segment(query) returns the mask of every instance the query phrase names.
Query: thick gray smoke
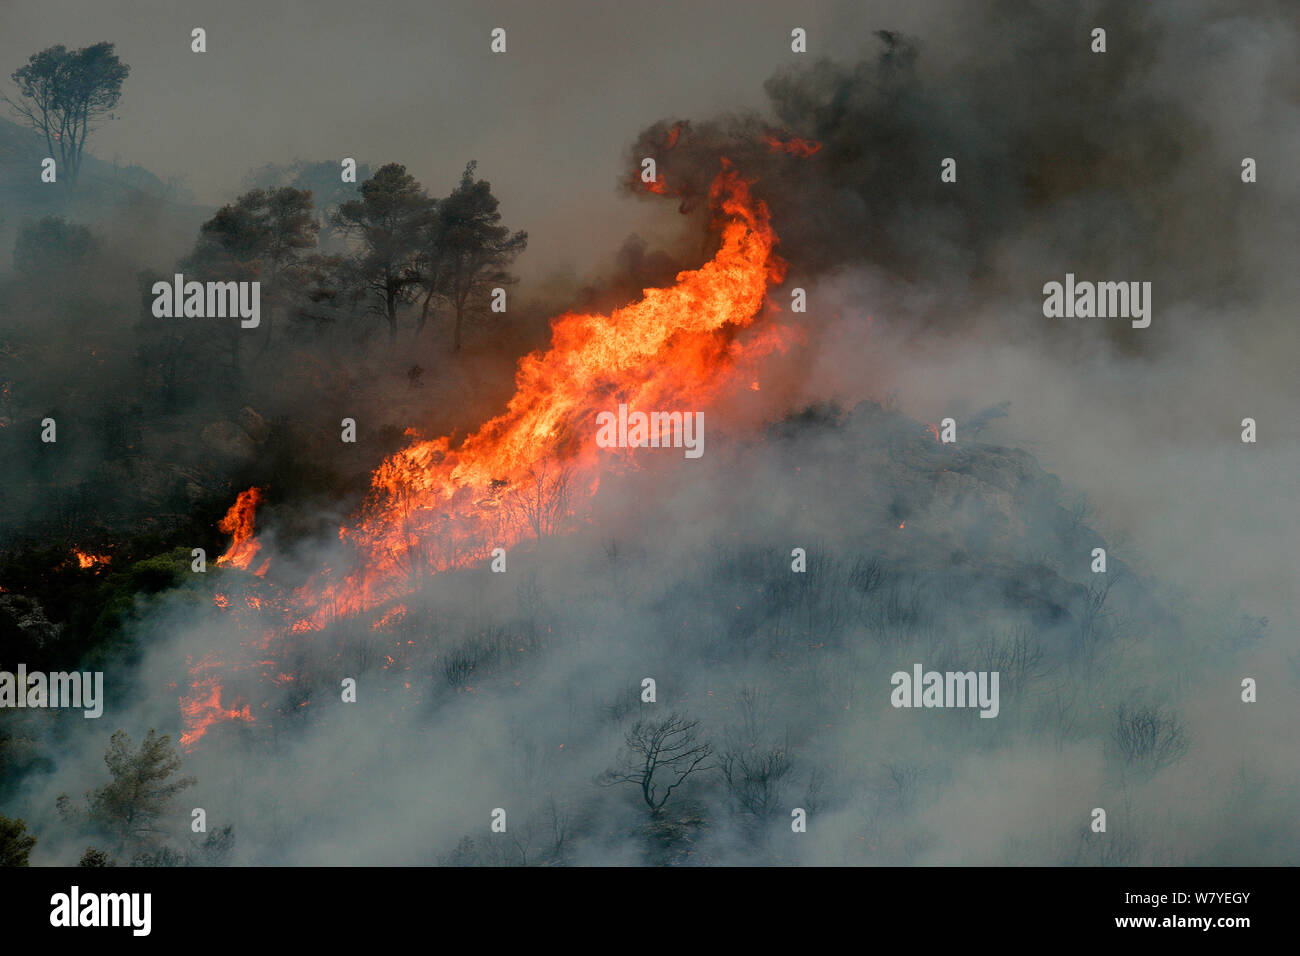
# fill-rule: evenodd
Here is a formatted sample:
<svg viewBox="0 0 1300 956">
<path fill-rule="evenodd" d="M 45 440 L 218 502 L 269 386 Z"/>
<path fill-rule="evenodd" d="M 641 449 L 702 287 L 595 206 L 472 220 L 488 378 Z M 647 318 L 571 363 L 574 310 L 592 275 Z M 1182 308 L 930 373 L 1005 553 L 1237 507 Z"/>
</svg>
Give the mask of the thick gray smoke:
<svg viewBox="0 0 1300 956">
<path fill-rule="evenodd" d="M 268 648 L 269 665 L 226 672 L 226 704 L 243 694 L 256 720 L 216 724 L 184 762 L 200 782 L 181 802 L 236 830 L 235 862 L 307 864 L 542 863 L 1294 864 L 1298 763 L 1283 744 L 1297 719 L 1294 479 L 1300 460 L 1292 312 L 1297 293 L 1300 22 L 1288 3 L 931 3 L 863 13 L 814 4 L 810 46 L 833 31 L 836 57 L 782 56 L 762 87 L 675 100 L 588 177 L 626 183 L 647 156 L 679 199 L 647 197 L 637 227 L 653 241 L 604 242 L 605 275 L 587 284 L 561 272 L 520 291 L 532 324 L 445 374 L 439 407 L 390 384 L 330 382 L 283 400 L 273 427 L 300 428 L 322 401 L 331 427 L 357 394 L 390 426 L 463 433 L 509 397 L 506 368 L 552 306 L 606 307 L 701 261 L 708 185 L 726 156 L 770 206 L 789 274 L 771 296 L 803 339 L 763 367 L 760 391 L 725 398 L 708 416 L 708 452 L 697 462 L 670 451 L 602 484 L 581 526 L 510 549 L 507 574 L 477 568 L 430 578 L 386 621 L 383 609 Z M 355 480 L 343 502 L 324 479 L 308 501 L 275 500 L 259 517 L 272 573 L 215 572 L 142 608 L 128 629 L 135 659 L 105 666 L 115 690 L 104 718 L 4 714 L 34 753 L 0 810 L 25 817 L 42 840 L 35 862 L 73 862 L 94 836 L 71 832 L 54 814 L 55 797 L 103 782 L 101 755 L 111 729 L 177 731 L 188 660 L 247 661 L 262 627 L 247 598 L 274 599 L 345 555 L 323 537 L 361 496 Z M 634 786 L 604 786 L 634 720 L 676 711 L 695 721 L 716 754 L 652 817 Z M 1000 713 L 891 707 L 891 674 L 924 669 L 1001 673 Z M 1043 287 L 1070 274 L 1081 280 L 1151 282 L 1151 326 L 1135 329 L 1127 318 L 1046 318 Z M 550 244 L 593 242 L 566 214 L 539 215 L 528 230 Z M 361 475 L 402 439 L 398 431 L 338 468 Z M 754 18 L 788 47 L 788 12 L 759 9 Z M 794 136 L 821 145 L 805 157 L 772 146 Z M 943 444 L 924 427 L 952 418 L 957 443 Z M 1152 742 L 1134 741 L 1134 713 L 1154 718 Z M 1242 703 L 1242 678 L 1258 680 L 1258 703 Z M 808 312 L 789 312 L 793 289 L 807 291 Z M 357 679 L 357 703 L 341 702 L 342 679 Z M 1096 807 L 1107 810 L 1107 833 L 1088 830 Z M 394 371 L 396 361 L 358 359 L 358 368 Z M 1242 443 L 1242 419 L 1255 419 L 1259 441 Z M 807 811 L 807 833 L 791 832 L 793 809 Z M 494 809 L 506 810 L 507 833 L 490 831 Z M 1091 52 L 1095 27 L 1106 29 L 1106 53 Z M 1108 572 L 1092 573 L 1097 547 L 1107 549 Z M 1256 160 L 1257 182 L 1242 182 L 1244 158 Z M 956 159 L 956 182 L 940 179 L 944 159 Z M 656 703 L 642 702 L 644 678 L 656 681 Z M 209 606 L 217 588 L 239 613 Z"/>
</svg>

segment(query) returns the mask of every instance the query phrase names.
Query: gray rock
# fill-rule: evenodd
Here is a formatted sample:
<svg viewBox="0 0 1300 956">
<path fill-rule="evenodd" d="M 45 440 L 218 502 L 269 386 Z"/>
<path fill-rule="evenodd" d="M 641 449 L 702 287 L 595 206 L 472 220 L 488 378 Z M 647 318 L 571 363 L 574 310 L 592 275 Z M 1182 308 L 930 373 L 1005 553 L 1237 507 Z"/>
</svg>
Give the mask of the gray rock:
<svg viewBox="0 0 1300 956">
<path fill-rule="evenodd" d="M 208 425 L 202 430 L 201 439 L 205 447 L 214 454 L 224 458 L 239 461 L 246 461 L 252 459 L 256 453 L 255 441 L 240 427 L 229 421 L 218 421 Z"/>
<path fill-rule="evenodd" d="M 263 444 L 270 435 L 270 426 L 260 414 L 250 407 L 245 406 L 238 412 L 238 421 L 242 429 L 257 444 Z"/>
</svg>

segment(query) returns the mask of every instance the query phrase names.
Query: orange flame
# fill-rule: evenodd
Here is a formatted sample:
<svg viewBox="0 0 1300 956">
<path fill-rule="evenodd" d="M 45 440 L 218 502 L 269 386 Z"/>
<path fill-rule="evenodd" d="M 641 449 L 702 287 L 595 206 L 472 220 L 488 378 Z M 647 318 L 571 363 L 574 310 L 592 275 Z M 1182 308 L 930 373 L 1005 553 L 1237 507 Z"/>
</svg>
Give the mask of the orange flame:
<svg viewBox="0 0 1300 956">
<path fill-rule="evenodd" d="M 227 551 L 215 560 L 218 566 L 228 565 L 238 569 L 247 569 L 262 545 L 254 536 L 254 516 L 256 508 L 262 501 L 261 489 L 252 487 L 238 494 L 236 501 L 217 525 L 218 529 L 233 536 Z"/>
<path fill-rule="evenodd" d="M 768 283 L 780 280 L 784 267 L 773 251 L 776 241 L 765 205 L 753 199 L 746 182 L 727 165 L 712 186 L 712 198 L 724 217 L 720 252 L 700 269 L 680 273 L 673 287 L 647 290 L 643 299 L 607 315 L 570 313 L 553 320 L 552 348 L 523 357 L 516 376 L 517 391 L 503 414 L 489 421 L 454 450 L 448 437 L 417 442 L 383 462 L 373 475 L 371 496 L 357 525 L 339 532 L 357 550 L 357 569 L 341 580 L 308 585 L 298 592 L 297 602 L 317 627 L 340 615 L 353 615 L 411 590 L 410 573 L 440 571 L 486 558 L 493 547 L 509 547 L 530 532 L 529 520 L 519 515 L 565 473 L 573 474 L 567 486 L 578 489 L 594 487 L 603 460 L 594 442 L 596 414 L 625 402 L 631 409 L 698 408 L 718 391 L 737 364 L 782 345 L 780 333 L 757 337 L 746 347 L 724 331 L 748 327 L 762 307 Z"/>
<path fill-rule="evenodd" d="M 223 707 L 221 703 L 222 686 L 215 676 L 193 676 L 215 665 L 212 660 L 206 659 L 195 665 L 191 665 L 191 674 L 194 678 L 189 695 L 181 699 L 180 705 L 185 728 L 179 741 L 182 748 L 188 750 L 218 720 L 236 720 L 252 722 L 253 718 L 248 703 L 239 709 Z"/>
<path fill-rule="evenodd" d="M 509 547 L 541 531 L 541 517 L 550 532 L 572 520 L 598 486 L 602 470 L 634 466 L 633 455 L 655 452 L 597 448 L 596 415 L 625 403 L 630 409 L 701 410 L 726 386 L 749 384 L 755 360 L 785 345 L 793 333 L 786 328 L 749 329 L 764 305 L 769 284 L 782 280 L 785 265 L 775 254 L 776 237 L 765 205 L 752 197 L 748 183 L 725 161 L 709 192 L 722 236 L 718 253 L 699 269 L 680 272 L 674 286 L 646 290 L 643 298 L 608 315 L 569 313 L 552 320 L 552 347 L 521 358 L 516 375 L 516 392 L 502 414 L 488 421 L 454 448 L 450 437 L 415 441 L 376 468 L 369 497 L 356 523 L 339 531 L 355 557 L 348 572 L 323 571 L 293 594 L 288 634 L 317 630 L 337 618 L 367 612 L 415 590 L 423 576 L 486 559 L 494 547 Z M 246 568 L 258 544 L 251 536 L 257 488 L 242 493 L 221 526 L 236 535 L 229 551 L 220 560 Z M 190 719 L 196 704 L 186 714 L 185 741 L 195 742 L 215 719 Z M 212 704 L 198 716 L 226 713 L 196 679 L 196 698 Z M 394 618 L 391 611 L 374 625 L 379 631 Z"/>
<path fill-rule="evenodd" d="M 109 564 L 111 559 L 108 555 L 102 555 L 85 552 L 74 548 L 73 553 L 77 560 L 79 568 L 84 569 L 88 569 L 100 565 L 105 565 Z"/>
<path fill-rule="evenodd" d="M 773 130 L 766 133 L 764 139 L 769 148 L 773 151 L 784 152 L 789 155 L 804 158 L 810 157 L 821 149 L 823 144 L 819 142 L 805 139 L 780 131 Z"/>
<path fill-rule="evenodd" d="M 670 127 L 665 144 L 665 149 L 670 150 L 675 147 L 686 124 L 681 121 L 677 121 Z"/>
<path fill-rule="evenodd" d="M 396 622 L 400 621 L 406 612 L 406 608 L 401 605 L 395 605 L 384 613 L 382 616 L 371 625 L 372 630 L 380 630 Z"/>
</svg>

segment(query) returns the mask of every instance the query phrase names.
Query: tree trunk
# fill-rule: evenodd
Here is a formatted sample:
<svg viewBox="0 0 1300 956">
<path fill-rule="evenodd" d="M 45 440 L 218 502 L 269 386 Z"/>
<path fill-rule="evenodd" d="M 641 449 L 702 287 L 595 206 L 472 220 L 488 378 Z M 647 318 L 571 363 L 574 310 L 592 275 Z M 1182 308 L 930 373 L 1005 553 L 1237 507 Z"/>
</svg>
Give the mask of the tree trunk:
<svg viewBox="0 0 1300 956">
<path fill-rule="evenodd" d="M 240 351 L 241 339 L 239 326 L 236 325 L 233 332 L 230 337 L 231 353 L 232 377 L 231 387 L 237 387 L 241 379 L 241 372 Z"/>
<path fill-rule="evenodd" d="M 432 285 L 425 297 L 420 316 L 415 333 L 415 338 L 418 339 L 420 334 L 427 323 L 430 313 L 431 302 L 434 292 Z"/>
<path fill-rule="evenodd" d="M 275 308 L 275 281 L 276 277 L 273 270 L 270 281 L 266 284 L 269 292 L 265 297 L 265 314 L 262 318 L 265 327 L 263 330 L 264 338 L 262 346 L 255 355 L 253 362 L 258 362 L 270 346 L 272 337 Z"/>
</svg>

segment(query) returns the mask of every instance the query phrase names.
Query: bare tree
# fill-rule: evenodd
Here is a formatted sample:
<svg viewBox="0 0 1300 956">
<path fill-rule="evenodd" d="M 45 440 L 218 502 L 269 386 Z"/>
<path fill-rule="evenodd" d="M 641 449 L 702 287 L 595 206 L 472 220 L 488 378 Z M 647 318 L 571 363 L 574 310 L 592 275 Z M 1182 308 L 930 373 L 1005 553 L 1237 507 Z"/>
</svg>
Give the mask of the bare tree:
<svg viewBox="0 0 1300 956">
<path fill-rule="evenodd" d="M 654 813 L 660 811 L 672 793 L 693 773 L 713 768 L 708 762 L 714 753 L 711 743 L 700 741 L 700 721 L 688 719 L 674 712 L 659 720 L 639 719 L 628 731 L 625 740 L 627 750 L 621 767 L 606 772 L 601 782 L 606 786 L 626 783 L 638 786 L 647 807 Z"/>
<path fill-rule="evenodd" d="M 556 469 L 548 468 L 544 463 L 535 468 L 526 481 L 504 495 L 504 508 L 513 523 L 526 525 L 539 540 L 558 531 L 563 520 L 568 515 L 571 496 L 570 471 L 563 467 Z"/>
<path fill-rule="evenodd" d="M 569 814 L 554 797 L 550 796 L 540 808 L 520 818 L 516 818 L 505 833 L 495 833 L 489 837 L 476 840 L 468 836 L 462 837 L 454 849 L 437 857 L 437 865 L 467 867 L 544 866 L 557 865 L 563 863 L 571 824 Z"/>
<path fill-rule="evenodd" d="M 1080 635 L 1084 646 L 1100 641 L 1109 633 L 1111 611 L 1106 607 L 1110 592 L 1115 582 L 1115 574 L 1105 574 L 1100 583 L 1089 585 L 1079 616 Z"/>
<path fill-rule="evenodd" d="M 898 810 L 906 813 L 914 800 L 921 782 L 922 770 L 919 766 L 908 762 L 895 760 L 884 763 L 884 769 L 888 777 L 888 782 L 885 786 L 886 791 L 892 794 Z"/>
<path fill-rule="evenodd" d="M 1019 697 L 1028 685 L 1044 673 L 1044 653 L 1041 645 L 1034 639 L 1032 631 L 1028 627 L 1018 626 L 1003 640 L 989 633 L 977 646 L 976 653 L 982 661 L 984 671 L 1002 674 L 1004 695 Z"/>
<path fill-rule="evenodd" d="M 1133 707 L 1122 705 L 1117 709 L 1117 724 L 1114 734 L 1114 740 L 1122 756 L 1129 764 L 1144 764 L 1155 770 L 1179 760 L 1187 753 L 1188 745 L 1184 728 L 1175 714 L 1165 712 L 1157 707 L 1145 705 Z"/>
<path fill-rule="evenodd" d="M 1054 687 L 1044 695 L 1036 713 L 1035 721 L 1041 732 L 1050 733 L 1058 752 L 1080 735 L 1079 718 L 1076 706 L 1080 694 L 1080 690 L 1077 683 L 1068 679 L 1055 682 Z"/>
<path fill-rule="evenodd" d="M 765 739 L 764 726 L 769 709 L 763 696 L 753 688 L 744 688 L 738 696 L 737 707 L 742 717 L 739 725 L 729 729 L 720 762 L 720 767 L 729 791 L 741 813 L 749 815 L 756 823 L 770 816 L 780 803 L 784 788 L 783 782 L 792 769 L 787 741 L 777 745 Z"/>
</svg>

